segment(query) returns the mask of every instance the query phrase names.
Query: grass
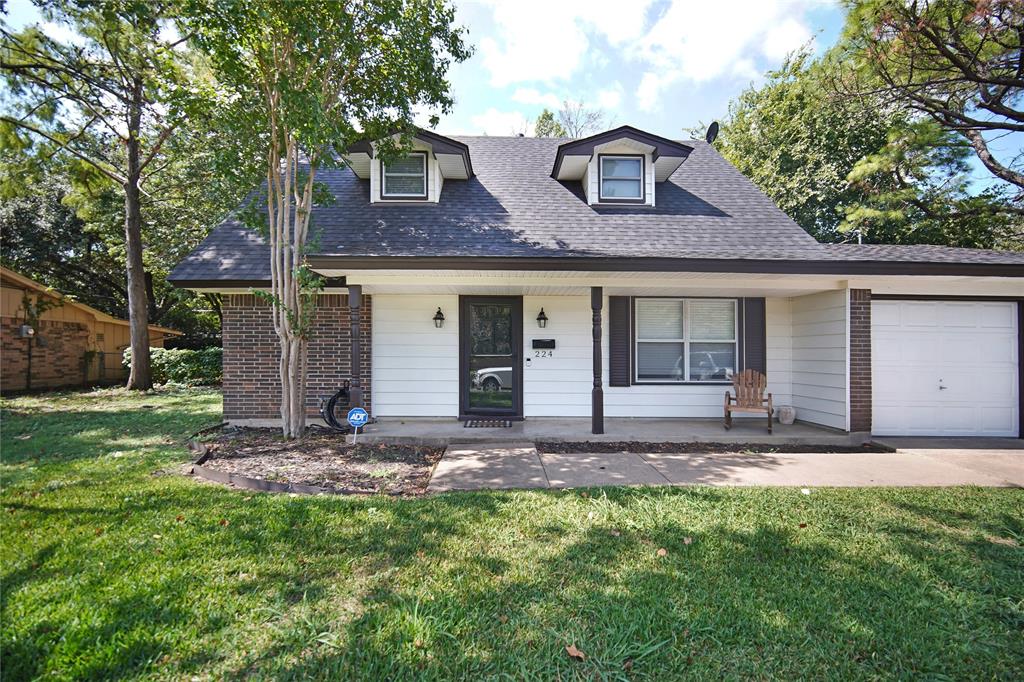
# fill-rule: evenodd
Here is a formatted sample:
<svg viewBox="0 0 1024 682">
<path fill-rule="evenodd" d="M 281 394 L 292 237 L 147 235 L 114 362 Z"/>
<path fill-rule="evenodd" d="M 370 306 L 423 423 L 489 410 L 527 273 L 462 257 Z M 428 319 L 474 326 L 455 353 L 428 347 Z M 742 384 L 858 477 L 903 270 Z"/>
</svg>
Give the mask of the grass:
<svg viewBox="0 0 1024 682">
<path fill-rule="evenodd" d="M 219 396 L 210 392 L 163 391 L 137 396 L 101 391 L 4 400 L 2 420 L 2 675 L 4 679 L 515 679 L 818 678 L 822 679 L 949 678 L 1018 679 L 1024 664 L 1024 496 L 1020 491 L 971 488 L 933 490 L 743 489 L 687 488 L 451 494 L 422 499 L 295 497 L 236 491 L 180 476 L 185 436 L 219 419 Z M 563 648 L 573 643 L 586 660 L 571 659 Z"/>
</svg>

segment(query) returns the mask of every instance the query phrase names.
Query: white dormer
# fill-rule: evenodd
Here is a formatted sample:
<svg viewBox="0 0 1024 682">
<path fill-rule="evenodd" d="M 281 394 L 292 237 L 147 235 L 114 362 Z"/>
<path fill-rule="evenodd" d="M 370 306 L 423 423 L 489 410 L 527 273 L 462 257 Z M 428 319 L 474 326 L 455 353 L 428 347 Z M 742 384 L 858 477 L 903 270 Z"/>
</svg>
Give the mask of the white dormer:
<svg viewBox="0 0 1024 682">
<path fill-rule="evenodd" d="M 468 147 L 464 144 L 431 132 L 419 130 L 410 144 L 411 149 L 404 155 L 386 164 L 378 157 L 376 142 L 362 142 L 352 145 L 344 158 L 357 177 L 370 180 L 370 202 L 383 204 L 438 203 L 445 179 L 465 180 L 473 175 Z"/>
<path fill-rule="evenodd" d="M 655 206 L 657 183 L 666 181 L 683 162 L 692 150 L 689 146 L 646 133 L 624 125 L 614 130 L 565 143 L 559 147 L 552 176 L 561 181 L 581 180 L 584 195 L 589 205 L 638 205 Z"/>
</svg>

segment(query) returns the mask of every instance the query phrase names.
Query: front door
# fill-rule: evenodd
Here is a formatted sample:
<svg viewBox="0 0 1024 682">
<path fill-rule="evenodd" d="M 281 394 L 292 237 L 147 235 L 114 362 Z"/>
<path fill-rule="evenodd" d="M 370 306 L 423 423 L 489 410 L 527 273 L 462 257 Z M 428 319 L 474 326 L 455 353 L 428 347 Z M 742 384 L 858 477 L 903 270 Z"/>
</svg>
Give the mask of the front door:
<svg viewBox="0 0 1024 682">
<path fill-rule="evenodd" d="M 522 297 L 508 297 L 461 296 L 460 304 L 460 416 L 498 416 L 522 418 Z"/>
</svg>

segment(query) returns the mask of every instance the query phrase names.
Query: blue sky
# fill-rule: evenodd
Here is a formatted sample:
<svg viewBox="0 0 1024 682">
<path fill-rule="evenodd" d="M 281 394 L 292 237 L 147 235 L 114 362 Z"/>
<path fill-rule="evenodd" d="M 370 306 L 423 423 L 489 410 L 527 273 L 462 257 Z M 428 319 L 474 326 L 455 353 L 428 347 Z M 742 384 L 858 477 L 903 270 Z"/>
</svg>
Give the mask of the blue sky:
<svg viewBox="0 0 1024 682">
<path fill-rule="evenodd" d="M 458 23 L 466 26 L 476 51 L 469 61 L 454 67 L 451 76 L 455 106 L 436 129 L 441 133 L 504 135 L 532 132 L 532 122 L 545 107 L 556 109 L 566 98 L 604 109 L 614 125 L 628 124 L 668 137 L 684 137 L 691 128 L 726 116 L 729 102 L 748 87 L 761 81 L 764 73 L 779 66 L 787 54 L 810 42 L 818 53 L 835 43 L 843 24 L 843 8 L 834 0 L 626 0 L 456 0 Z M 9 0 L 7 22 L 15 28 L 41 19 L 30 0 Z M 975 161 L 972 176 L 978 188 L 993 181 L 992 176 Z M 1001 139 L 996 147 L 1011 156 L 1024 134 Z M 57 37 L 68 37 L 66 28 L 46 26 Z M 423 112 L 421 123 L 428 121 L 429 112 Z"/>
</svg>

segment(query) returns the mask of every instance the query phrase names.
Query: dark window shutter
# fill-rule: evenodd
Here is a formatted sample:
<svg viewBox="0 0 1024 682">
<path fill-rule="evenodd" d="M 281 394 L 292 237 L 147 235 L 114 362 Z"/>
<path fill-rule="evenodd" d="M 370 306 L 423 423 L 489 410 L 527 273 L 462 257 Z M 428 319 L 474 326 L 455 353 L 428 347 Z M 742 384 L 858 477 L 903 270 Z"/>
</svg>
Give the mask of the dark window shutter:
<svg viewBox="0 0 1024 682">
<path fill-rule="evenodd" d="M 609 296 L 609 386 L 629 386 L 631 382 L 631 325 L 630 298 L 623 296 Z"/>
<path fill-rule="evenodd" d="M 766 321 L 765 298 L 743 298 L 742 303 L 742 331 L 743 337 L 741 359 L 741 369 L 753 369 L 766 374 Z"/>
</svg>

